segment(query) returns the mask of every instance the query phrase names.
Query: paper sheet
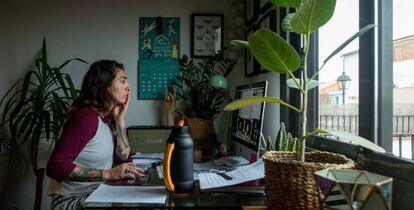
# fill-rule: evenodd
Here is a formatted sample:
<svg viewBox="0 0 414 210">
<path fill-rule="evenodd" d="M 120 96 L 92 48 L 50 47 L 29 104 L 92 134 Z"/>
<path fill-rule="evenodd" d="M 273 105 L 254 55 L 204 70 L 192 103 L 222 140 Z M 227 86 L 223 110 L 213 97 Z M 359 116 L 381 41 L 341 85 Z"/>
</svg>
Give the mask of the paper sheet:
<svg viewBox="0 0 414 210">
<path fill-rule="evenodd" d="M 86 203 L 91 202 L 117 203 L 158 203 L 162 204 L 166 202 L 167 193 L 164 186 L 113 186 L 102 184 L 85 200 Z"/>
<path fill-rule="evenodd" d="M 264 178 L 264 164 L 262 160 L 256 162 L 246 166 L 242 166 L 232 171 L 225 173 L 234 178 L 231 180 L 227 180 L 220 176 L 214 173 L 199 173 L 198 178 L 199 176 L 200 188 L 201 190 L 206 189 L 221 187 L 234 185 L 253 180 Z"/>
</svg>

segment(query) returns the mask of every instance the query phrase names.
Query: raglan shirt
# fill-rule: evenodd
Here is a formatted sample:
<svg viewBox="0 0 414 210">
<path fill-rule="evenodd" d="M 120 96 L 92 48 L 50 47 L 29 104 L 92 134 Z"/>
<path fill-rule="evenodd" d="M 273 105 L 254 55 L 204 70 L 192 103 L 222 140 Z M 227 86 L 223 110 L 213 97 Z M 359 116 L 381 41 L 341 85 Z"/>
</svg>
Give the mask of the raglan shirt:
<svg viewBox="0 0 414 210">
<path fill-rule="evenodd" d="M 58 143 L 55 148 L 47 164 L 46 170 L 46 174 L 52 178 L 49 185 L 49 194 L 59 194 L 65 196 L 70 196 L 71 194 L 86 193 L 91 193 L 103 181 L 94 182 L 86 181 L 68 181 L 67 178 L 77 165 L 87 168 L 100 169 L 111 169 L 114 161 L 118 163 L 124 162 L 114 154 L 115 140 L 112 132 L 108 124 L 101 118 L 97 112 L 90 108 L 82 108 L 73 112 L 66 123 Z M 130 156 L 127 161 L 130 160 Z"/>
</svg>

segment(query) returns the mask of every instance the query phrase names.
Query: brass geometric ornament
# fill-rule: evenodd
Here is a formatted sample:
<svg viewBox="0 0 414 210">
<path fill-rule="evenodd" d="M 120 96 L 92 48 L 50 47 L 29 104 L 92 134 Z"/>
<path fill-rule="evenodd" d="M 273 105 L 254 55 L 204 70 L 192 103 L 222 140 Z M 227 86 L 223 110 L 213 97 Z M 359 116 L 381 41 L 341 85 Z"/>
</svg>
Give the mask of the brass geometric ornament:
<svg viewBox="0 0 414 210">
<path fill-rule="evenodd" d="M 358 210 L 369 210 L 373 209 L 378 210 L 387 210 L 391 209 L 392 187 L 392 178 L 361 170 L 342 170 L 327 169 L 315 172 L 315 179 L 319 192 L 321 205 L 323 209 Z"/>
</svg>

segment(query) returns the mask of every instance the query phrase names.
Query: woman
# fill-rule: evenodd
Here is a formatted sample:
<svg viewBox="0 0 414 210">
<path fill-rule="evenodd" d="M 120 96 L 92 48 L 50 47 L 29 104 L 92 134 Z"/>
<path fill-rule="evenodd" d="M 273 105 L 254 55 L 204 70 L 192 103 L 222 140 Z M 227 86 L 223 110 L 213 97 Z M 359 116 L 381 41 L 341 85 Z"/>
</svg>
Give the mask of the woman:
<svg viewBox="0 0 414 210">
<path fill-rule="evenodd" d="M 49 188 L 49 193 L 52 197 L 51 209 L 81 209 L 81 204 L 87 196 L 103 182 L 124 179 L 133 179 L 137 176 L 142 176 L 145 171 L 131 163 L 130 150 L 125 130 L 125 117 L 128 107 L 130 96 L 130 87 L 122 64 L 111 60 L 102 60 L 93 63 L 84 78 L 79 96 L 72 105 L 67 122 L 66 122 L 59 140 L 48 162 L 46 172 L 48 176 L 52 178 Z"/>
</svg>

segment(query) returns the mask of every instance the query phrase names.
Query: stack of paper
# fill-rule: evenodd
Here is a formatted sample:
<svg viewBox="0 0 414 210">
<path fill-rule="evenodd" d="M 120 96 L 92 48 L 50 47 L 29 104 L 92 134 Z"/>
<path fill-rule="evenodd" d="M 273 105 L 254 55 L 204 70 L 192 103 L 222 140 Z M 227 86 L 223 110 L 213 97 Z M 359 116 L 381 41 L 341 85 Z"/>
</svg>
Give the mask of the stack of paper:
<svg viewBox="0 0 414 210">
<path fill-rule="evenodd" d="M 86 203 L 90 202 L 117 203 L 156 203 L 165 204 L 167 195 L 164 186 L 113 186 L 102 184 L 85 200 Z"/>
</svg>

